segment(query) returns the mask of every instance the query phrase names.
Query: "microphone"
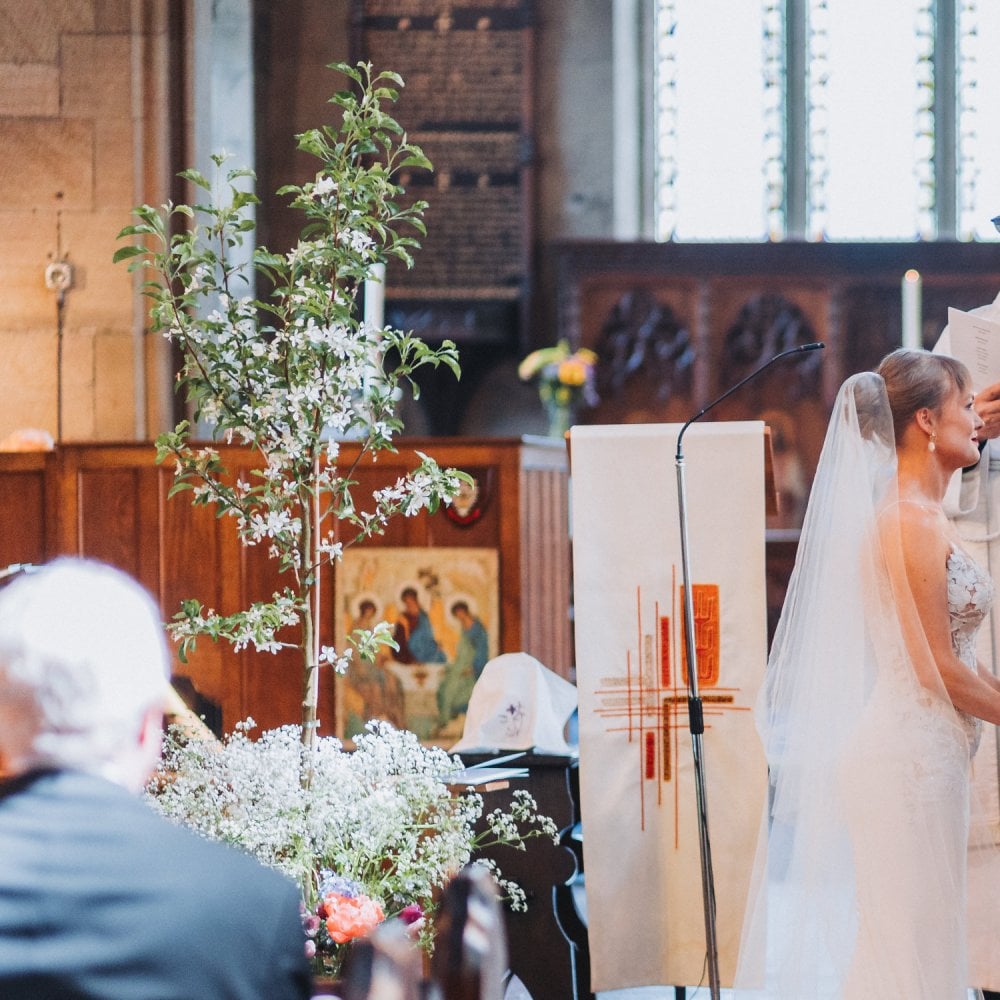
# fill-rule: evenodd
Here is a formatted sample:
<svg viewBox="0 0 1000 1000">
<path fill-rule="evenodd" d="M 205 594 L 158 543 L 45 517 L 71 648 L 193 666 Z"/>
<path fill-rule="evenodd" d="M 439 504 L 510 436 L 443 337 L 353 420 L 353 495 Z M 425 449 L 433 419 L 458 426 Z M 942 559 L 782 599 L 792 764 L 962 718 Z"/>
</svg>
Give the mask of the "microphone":
<svg viewBox="0 0 1000 1000">
<path fill-rule="evenodd" d="M 688 427 L 727 397 L 776 362 L 791 355 L 822 349 L 824 344 L 816 342 L 790 349 L 777 354 L 707 405 L 683 425 L 677 440 L 676 465 L 679 531 L 681 547 L 681 577 L 683 592 L 684 647 L 688 681 L 688 721 L 691 734 L 699 836 L 707 966 L 711 1000 L 718 1000 L 720 995 L 714 874 L 708 825 L 707 792 L 703 753 L 704 713 L 698 686 L 698 669 L 696 659 L 696 642 L 692 579 L 690 565 L 682 437 Z"/>
<path fill-rule="evenodd" d="M 694 766 L 694 783 L 697 802 L 698 836 L 701 852 L 701 878 L 702 902 L 705 918 L 705 957 L 708 968 L 708 982 L 712 1000 L 719 999 L 719 955 L 715 924 L 715 877 L 712 867 L 712 845 L 708 833 L 708 795 L 705 784 L 705 766 L 702 754 L 702 740 L 705 730 L 705 717 L 698 688 L 698 666 L 695 652 L 694 605 L 687 525 L 687 495 L 684 485 L 684 453 L 680 450 L 685 431 L 711 409 L 774 363 L 790 355 L 822 350 L 823 344 L 804 344 L 774 356 L 696 413 L 682 428 L 677 437 L 677 512 L 681 541 L 681 582 L 684 589 L 684 648 L 688 679 L 688 727 L 691 731 L 691 750 Z"/>
<path fill-rule="evenodd" d="M 704 407 L 684 424 L 678 436 L 676 457 L 678 461 L 682 461 L 682 437 L 690 425 L 698 420 L 718 404 L 778 361 L 789 356 L 824 349 L 825 345 L 819 342 L 814 342 L 784 351 L 774 356 L 742 379 Z"/>
</svg>

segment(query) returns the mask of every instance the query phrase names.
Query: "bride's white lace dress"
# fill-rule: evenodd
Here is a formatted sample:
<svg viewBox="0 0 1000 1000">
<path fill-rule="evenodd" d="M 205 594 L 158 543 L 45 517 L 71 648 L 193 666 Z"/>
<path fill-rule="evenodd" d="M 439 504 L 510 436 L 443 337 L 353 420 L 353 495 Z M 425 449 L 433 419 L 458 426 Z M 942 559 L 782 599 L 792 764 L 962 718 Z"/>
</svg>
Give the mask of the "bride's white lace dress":
<svg viewBox="0 0 1000 1000">
<path fill-rule="evenodd" d="M 899 662 L 897 668 L 880 671 L 851 752 L 845 757 L 839 777 L 849 825 L 854 870 L 857 935 L 842 993 L 844 1000 L 865 1000 L 892 996 L 918 1000 L 966 1000 L 968 987 L 966 930 L 967 858 L 969 823 L 970 762 L 981 737 L 982 721 L 960 712 L 919 687 L 909 663 Z M 948 607 L 953 651 L 970 670 L 976 671 L 975 635 L 988 614 L 994 592 L 990 578 L 961 548 L 954 546 L 947 560 Z"/>
<path fill-rule="evenodd" d="M 953 708 L 909 580 L 900 524 L 913 513 L 899 496 L 893 422 L 883 381 L 871 372 L 847 379 L 837 396 L 812 489 L 792 575 L 755 712 L 769 767 L 770 790 L 746 912 L 735 982 L 741 1000 L 966 1000 L 969 985 L 987 985 L 1000 971 L 996 900 L 1000 899 L 999 828 L 992 815 L 970 810 L 971 758 L 980 737 L 980 723 Z M 952 648 L 967 670 L 976 670 L 975 635 L 989 612 L 993 588 L 988 575 L 957 544 L 944 552 Z M 967 901 L 972 884 L 991 893 L 989 905 L 970 925 L 993 936 L 987 947 L 972 949 L 979 967 L 969 975 Z M 970 828 L 976 848 L 969 852 Z"/>
</svg>

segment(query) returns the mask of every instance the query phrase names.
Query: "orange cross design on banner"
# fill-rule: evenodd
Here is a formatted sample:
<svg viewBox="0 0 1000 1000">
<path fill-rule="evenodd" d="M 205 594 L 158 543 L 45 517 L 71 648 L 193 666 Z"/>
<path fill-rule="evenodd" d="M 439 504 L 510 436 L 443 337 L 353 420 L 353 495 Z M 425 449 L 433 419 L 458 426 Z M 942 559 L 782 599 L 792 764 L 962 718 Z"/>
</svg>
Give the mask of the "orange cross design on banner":
<svg viewBox="0 0 1000 1000">
<path fill-rule="evenodd" d="M 687 669 L 682 586 L 677 583 L 677 566 L 673 566 L 669 614 L 665 614 L 658 600 L 655 604 L 655 619 L 651 628 L 642 623 L 642 588 L 636 588 L 636 647 L 624 650 L 626 669 L 624 677 L 604 677 L 595 694 L 600 704 L 596 714 L 607 721 L 606 732 L 626 732 L 628 744 L 634 746 L 642 778 L 639 784 L 641 828 L 645 830 L 646 808 L 655 799 L 655 807 L 663 807 L 665 785 L 671 785 L 675 817 L 675 847 L 679 836 L 676 820 L 679 786 L 673 779 L 681 732 L 687 725 Z M 728 711 L 749 712 L 750 706 L 735 703 L 741 688 L 720 686 L 721 670 L 720 588 L 718 584 L 694 584 L 692 596 L 695 614 L 695 639 L 699 686 L 707 720 Z"/>
</svg>

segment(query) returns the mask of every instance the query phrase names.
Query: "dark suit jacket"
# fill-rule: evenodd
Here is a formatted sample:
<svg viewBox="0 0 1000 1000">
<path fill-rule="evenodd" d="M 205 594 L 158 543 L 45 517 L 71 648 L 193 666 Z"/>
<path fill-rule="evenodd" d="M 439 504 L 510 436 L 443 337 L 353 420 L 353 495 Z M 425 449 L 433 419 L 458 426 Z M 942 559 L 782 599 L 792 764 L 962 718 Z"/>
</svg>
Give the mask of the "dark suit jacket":
<svg viewBox="0 0 1000 1000">
<path fill-rule="evenodd" d="M 121 1000 L 296 1000 L 310 996 L 310 979 L 299 915 L 298 894 L 291 881 L 235 850 L 204 839 L 160 817 L 142 800 L 104 779 L 68 771 L 42 771 L 0 785 L 0 996 L 5 1000 L 76 1000 L 83 997 Z"/>
</svg>

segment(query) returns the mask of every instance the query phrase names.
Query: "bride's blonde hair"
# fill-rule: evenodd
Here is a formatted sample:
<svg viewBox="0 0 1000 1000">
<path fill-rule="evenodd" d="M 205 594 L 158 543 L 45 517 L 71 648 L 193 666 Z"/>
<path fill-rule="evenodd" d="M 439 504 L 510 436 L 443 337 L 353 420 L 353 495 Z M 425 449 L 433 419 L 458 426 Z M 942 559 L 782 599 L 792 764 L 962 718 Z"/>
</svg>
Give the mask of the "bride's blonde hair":
<svg viewBox="0 0 1000 1000">
<path fill-rule="evenodd" d="M 946 398 L 954 389 L 964 393 L 971 386 L 971 377 L 966 366 L 955 358 L 922 350 L 902 348 L 893 351 L 884 358 L 876 370 L 885 382 L 897 445 L 901 440 L 905 429 L 918 411 L 925 408 L 938 412 Z"/>
</svg>

